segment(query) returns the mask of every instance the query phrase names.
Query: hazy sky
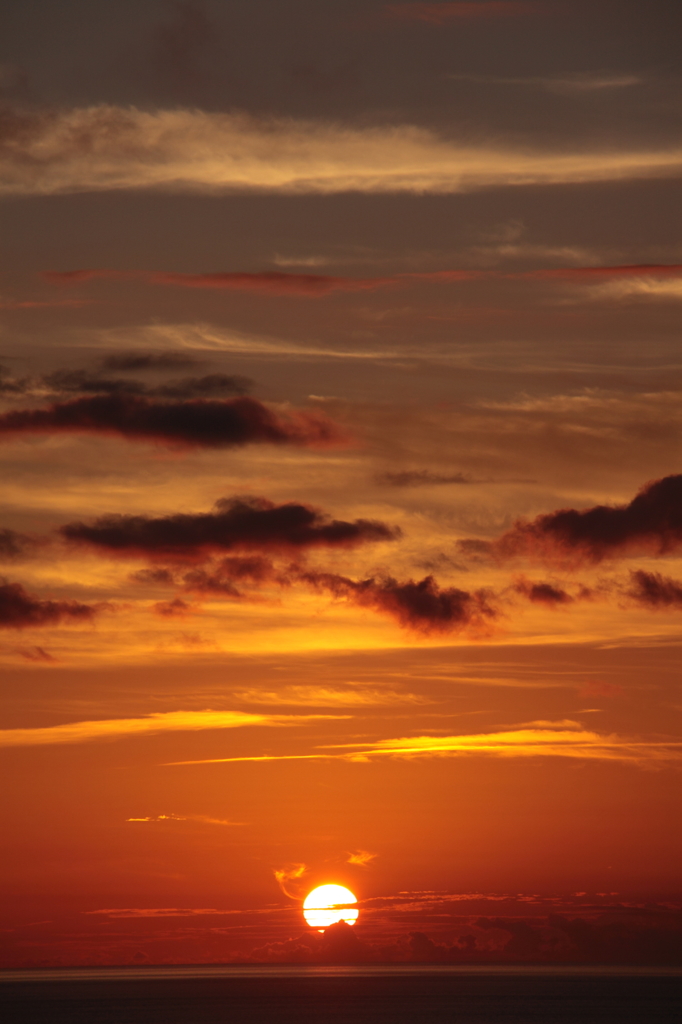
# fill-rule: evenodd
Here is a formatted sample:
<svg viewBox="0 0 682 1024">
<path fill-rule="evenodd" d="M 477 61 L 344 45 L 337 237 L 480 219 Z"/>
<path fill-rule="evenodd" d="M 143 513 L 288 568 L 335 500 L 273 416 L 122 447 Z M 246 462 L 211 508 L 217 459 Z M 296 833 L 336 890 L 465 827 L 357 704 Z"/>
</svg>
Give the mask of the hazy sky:
<svg viewBox="0 0 682 1024">
<path fill-rule="evenodd" d="M 0 510 L 0 657 L 3 663 L 3 881 L 8 912 L 3 965 L 311 959 L 335 955 L 304 926 L 299 902 L 316 883 L 347 884 L 361 901 L 352 956 L 389 959 L 672 958 L 680 953 L 682 503 L 680 310 L 682 301 L 680 5 L 670 0 L 482 0 L 426 3 L 278 0 L 4 2 L 0 20 L 0 448 L 4 482 Z M 565 922 L 578 915 L 592 931 L 589 948 Z"/>
</svg>

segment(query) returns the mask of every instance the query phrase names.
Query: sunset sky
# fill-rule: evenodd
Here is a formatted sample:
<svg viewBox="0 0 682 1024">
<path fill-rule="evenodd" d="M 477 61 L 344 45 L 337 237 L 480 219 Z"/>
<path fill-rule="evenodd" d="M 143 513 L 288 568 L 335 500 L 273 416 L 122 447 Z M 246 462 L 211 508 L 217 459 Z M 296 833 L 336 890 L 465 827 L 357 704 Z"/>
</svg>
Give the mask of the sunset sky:
<svg viewBox="0 0 682 1024">
<path fill-rule="evenodd" d="M 5 0 L 0 18 L 0 456 L 4 475 L 0 510 L 3 812 L 1 966 L 325 959 L 585 959 L 682 956 L 680 646 L 682 642 L 682 255 L 681 6 L 674 0 L 568 0 L 384 3 L 377 0 Z M 320 883 L 343 884 L 358 896 L 359 922 L 334 940 L 305 926 L 300 903 Z"/>
</svg>

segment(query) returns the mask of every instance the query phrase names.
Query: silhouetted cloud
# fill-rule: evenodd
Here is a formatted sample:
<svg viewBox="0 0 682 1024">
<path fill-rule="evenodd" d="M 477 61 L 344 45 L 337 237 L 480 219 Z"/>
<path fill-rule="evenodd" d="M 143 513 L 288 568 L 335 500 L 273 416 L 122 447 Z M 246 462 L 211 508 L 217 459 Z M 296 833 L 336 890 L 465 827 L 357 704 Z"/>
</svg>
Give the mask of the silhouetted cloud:
<svg viewBox="0 0 682 1024">
<path fill-rule="evenodd" d="M 195 609 L 180 598 L 175 599 L 163 602 L 157 602 L 153 607 L 154 612 L 163 617 L 169 618 L 176 617 L 183 618 L 194 613 Z"/>
<path fill-rule="evenodd" d="M 575 599 L 566 591 L 557 585 L 547 582 L 533 582 L 523 579 L 517 581 L 514 585 L 514 590 L 526 597 L 531 603 L 542 604 L 552 607 L 572 603 Z"/>
<path fill-rule="evenodd" d="M 673 475 L 645 485 L 629 504 L 620 506 L 597 506 L 583 510 L 564 509 L 539 516 L 530 522 L 519 520 L 511 529 L 492 544 L 490 550 L 500 558 L 519 556 L 535 557 L 549 561 L 597 564 L 605 559 L 634 554 L 664 555 L 674 553 L 682 547 L 682 475 Z"/>
<path fill-rule="evenodd" d="M 147 352 L 131 350 L 126 352 L 111 353 L 100 360 L 100 366 L 106 370 L 139 372 L 187 368 L 202 365 L 203 360 L 185 353 L 172 351 L 164 352 Z"/>
<path fill-rule="evenodd" d="M 322 445 L 340 442 L 341 438 L 338 428 L 322 414 L 297 410 L 277 414 L 257 400 L 245 397 L 228 400 L 192 400 L 172 402 L 159 402 L 140 395 L 128 394 L 108 394 L 55 403 L 46 408 L 15 410 L 0 415 L 0 435 L 11 436 L 40 433 L 100 433 L 120 436 L 134 440 L 146 440 L 178 447 L 232 447 L 255 443 L 306 445 Z"/>
<path fill-rule="evenodd" d="M 30 537 L 8 528 L 0 528 L 0 561 L 9 562 L 18 560 L 25 556 L 35 544 L 35 541 Z"/>
<path fill-rule="evenodd" d="M 356 581 L 337 574 L 318 572 L 301 572 L 298 578 L 317 589 L 326 591 L 337 597 L 346 599 L 362 607 L 368 607 L 387 614 L 396 619 L 402 626 L 425 634 L 453 632 L 471 627 L 478 629 L 487 628 L 498 615 L 491 603 L 491 594 L 486 591 L 469 592 L 453 588 L 441 588 L 431 575 L 419 581 L 400 582 L 389 576 Z"/>
<path fill-rule="evenodd" d="M 172 380 L 162 384 L 151 386 L 132 378 L 107 378 L 83 369 L 71 370 L 60 369 L 32 381 L 25 379 L 32 389 L 40 388 L 57 393 L 100 394 L 126 394 L 142 396 L 182 399 L 208 397 L 217 395 L 234 394 L 242 395 L 249 391 L 253 382 L 247 377 L 215 373 L 199 377 L 188 377 Z"/>
<path fill-rule="evenodd" d="M 682 607 L 682 582 L 678 581 L 655 572 L 649 572 L 642 570 L 635 570 L 630 572 L 630 585 L 625 591 L 626 595 L 641 605 L 652 609 Z"/>
<path fill-rule="evenodd" d="M 547 13 L 546 4 L 524 0 L 469 0 L 456 0 L 456 2 L 423 2 L 388 4 L 384 6 L 384 12 L 390 19 L 413 22 L 417 21 L 439 26 L 454 22 L 493 18 L 514 17 Z"/>
<path fill-rule="evenodd" d="M 461 473 L 447 474 L 440 474 L 425 470 L 405 470 L 407 471 L 385 472 L 377 475 L 376 479 L 378 483 L 394 487 L 414 487 L 447 484 L 468 484 L 476 482 L 471 478 Z"/>
<path fill-rule="evenodd" d="M 75 522 L 61 527 L 60 532 L 66 540 L 90 545 L 107 552 L 141 556 L 166 557 L 170 556 L 203 557 L 209 554 L 231 550 L 275 551 L 300 550 L 317 547 L 351 547 L 368 542 L 393 540 L 400 536 L 399 529 L 374 520 L 358 519 L 351 522 L 333 519 L 313 507 L 294 502 L 277 505 L 264 498 L 240 497 L 218 500 L 212 513 L 180 514 L 157 518 L 140 515 L 116 515 L 101 517 L 90 524 Z M 252 562 L 250 571 L 243 562 L 233 566 L 237 574 L 257 571 Z"/>
<path fill-rule="evenodd" d="M 11 582 L 0 578 L 0 628 L 18 629 L 58 625 L 63 622 L 80 622 L 92 620 L 97 608 L 72 600 L 44 600 L 27 592 L 21 584 Z"/>
</svg>

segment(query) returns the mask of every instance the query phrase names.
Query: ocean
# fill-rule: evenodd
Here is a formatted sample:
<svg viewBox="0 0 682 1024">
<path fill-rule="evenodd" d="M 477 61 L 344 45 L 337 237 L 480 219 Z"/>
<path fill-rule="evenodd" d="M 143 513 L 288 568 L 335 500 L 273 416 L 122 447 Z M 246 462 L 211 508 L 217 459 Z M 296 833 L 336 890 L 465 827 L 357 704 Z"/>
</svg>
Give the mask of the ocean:
<svg viewBox="0 0 682 1024">
<path fill-rule="evenodd" d="M 678 1024 L 682 1021 L 682 968 L 643 967 L 391 965 L 319 966 L 264 965 L 0 970 L 0 1012 L 3 1024 L 203 1024 L 495 1024 Z"/>
</svg>

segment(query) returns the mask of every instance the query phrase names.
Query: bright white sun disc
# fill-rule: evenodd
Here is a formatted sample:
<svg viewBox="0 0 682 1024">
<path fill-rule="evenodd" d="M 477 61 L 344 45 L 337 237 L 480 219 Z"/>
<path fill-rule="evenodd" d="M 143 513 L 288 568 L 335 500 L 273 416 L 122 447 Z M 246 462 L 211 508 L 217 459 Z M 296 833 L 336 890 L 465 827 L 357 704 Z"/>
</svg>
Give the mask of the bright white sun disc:
<svg viewBox="0 0 682 1024">
<path fill-rule="evenodd" d="M 333 884 L 326 884 L 316 888 L 304 899 L 303 908 L 305 920 L 312 928 L 323 929 L 341 920 L 352 926 L 358 918 L 358 911 L 355 907 L 347 906 L 357 902 L 354 894 L 347 888 Z"/>
</svg>

